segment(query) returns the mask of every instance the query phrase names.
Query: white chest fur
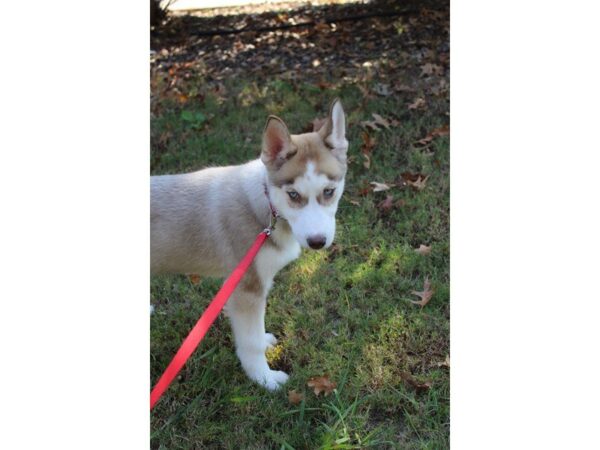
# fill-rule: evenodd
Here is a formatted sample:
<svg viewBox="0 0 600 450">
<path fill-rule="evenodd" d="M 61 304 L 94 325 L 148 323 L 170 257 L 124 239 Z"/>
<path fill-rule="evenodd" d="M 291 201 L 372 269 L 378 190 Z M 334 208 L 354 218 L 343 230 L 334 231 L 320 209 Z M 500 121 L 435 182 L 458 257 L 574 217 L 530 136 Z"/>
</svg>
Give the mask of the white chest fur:
<svg viewBox="0 0 600 450">
<path fill-rule="evenodd" d="M 258 254 L 255 261 L 258 274 L 266 288 L 267 292 L 270 289 L 274 276 L 284 267 L 292 261 L 298 258 L 301 252 L 301 247 L 291 234 L 288 234 L 285 239 L 277 240 L 278 246 L 264 246 Z"/>
</svg>

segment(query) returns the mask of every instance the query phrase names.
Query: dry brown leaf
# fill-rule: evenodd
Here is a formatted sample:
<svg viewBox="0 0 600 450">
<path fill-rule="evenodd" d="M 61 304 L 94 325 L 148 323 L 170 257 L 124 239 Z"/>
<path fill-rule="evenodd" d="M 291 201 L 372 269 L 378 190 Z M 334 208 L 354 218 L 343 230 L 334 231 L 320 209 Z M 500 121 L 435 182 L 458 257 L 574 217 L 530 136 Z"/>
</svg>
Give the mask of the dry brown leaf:
<svg viewBox="0 0 600 450">
<path fill-rule="evenodd" d="M 359 123 L 365 128 L 370 128 L 374 130 L 375 131 L 379 131 L 379 129 L 375 121 L 363 121 Z"/>
<path fill-rule="evenodd" d="M 371 162 L 370 155 L 368 154 L 363 153 L 362 155 L 365 160 L 363 161 L 363 165 L 367 170 L 370 169 Z"/>
<path fill-rule="evenodd" d="M 413 92 L 416 90 L 415 89 L 405 84 L 399 83 L 398 83 L 393 86 L 394 90 L 400 92 Z"/>
<path fill-rule="evenodd" d="M 295 390 L 292 390 L 288 391 L 288 400 L 290 404 L 297 405 L 303 400 L 304 400 L 304 394 L 296 392 Z"/>
<path fill-rule="evenodd" d="M 437 363 L 438 367 L 441 367 L 450 368 L 450 357 L 448 354 L 443 362 L 439 362 Z"/>
<path fill-rule="evenodd" d="M 448 125 L 445 125 L 441 127 L 436 129 L 432 131 L 425 137 L 417 141 L 417 144 L 424 145 L 426 145 L 430 143 L 435 137 L 448 136 L 449 134 L 449 129 Z"/>
<path fill-rule="evenodd" d="M 422 66 L 421 67 L 421 76 L 442 75 L 443 73 L 443 67 L 435 64 L 429 63 L 426 64 Z"/>
<path fill-rule="evenodd" d="M 411 291 L 411 294 L 416 295 L 422 299 L 418 301 L 411 300 L 411 303 L 419 305 L 423 307 L 430 301 L 434 292 L 431 288 L 430 280 L 426 276 L 424 283 L 423 291 Z"/>
<path fill-rule="evenodd" d="M 316 31 L 322 32 L 326 32 L 330 31 L 330 26 L 328 23 L 324 22 L 319 22 L 313 26 Z"/>
<path fill-rule="evenodd" d="M 373 187 L 373 192 L 380 192 L 388 190 L 393 186 L 384 183 L 374 182 L 370 182 L 370 186 L 371 184 Z"/>
<path fill-rule="evenodd" d="M 426 103 L 424 99 L 422 98 L 416 98 L 408 107 L 409 110 L 420 109 L 424 109 L 426 105 Z"/>
<path fill-rule="evenodd" d="M 316 377 L 311 378 L 307 383 L 308 386 L 313 388 L 314 392 L 317 397 L 323 391 L 325 396 L 329 395 L 336 387 L 336 383 L 330 380 L 328 375 L 326 373 L 324 376 Z"/>
<path fill-rule="evenodd" d="M 361 147 L 361 152 L 364 158 L 363 165 L 366 169 L 370 169 L 370 156 L 375 145 L 376 142 L 365 130 L 362 134 L 363 145 Z"/>
<path fill-rule="evenodd" d="M 366 187 L 361 188 L 357 193 L 359 196 L 364 197 L 368 195 L 371 191 L 371 188 L 368 186 L 364 186 Z"/>
<path fill-rule="evenodd" d="M 335 86 L 334 85 L 323 80 L 322 80 L 316 85 L 322 90 L 331 89 Z"/>
<path fill-rule="evenodd" d="M 425 188 L 429 175 L 426 175 L 419 173 L 414 174 L 409 172 L 405 172 L 401 174 L 404 184 L 410 186 L 419 191 Z"/>
<path fill-rule="evenodd" d="M 376 113 L 372 113 L 373 120 L 368 120 L 360 122 L 360 125 L 365 128 L 370 128 L 375 131 L 379 131 L 383 128 L 388 129 L 392 126 L 396 127 L 400 125 L 399 121 L 395 119 L 387 119 L 380 115 Z"/>
<path fill-rule="evenodd" d="M 200 283 L 201 277 L 197 274 L 189 274 L 188 277 L 190 281 L 193 285 L 197 285 Z"/>
<path fill-rule="evenodd" d="M 430 135 L 418 140 L 416 143 L 420 145 L 425 146 L 430 143 L 433 139 L 434 138 Z"/>
<path fill-rule="evenodd" d="M 449 127 L 448 125 L 445 125 L 432 131 L 430 134 L 435 137 L 442 136 L 448 136 L 450 132 Z"/>
<path fill-rule="evenodd" d="M 428 176 L 424 177 L 426 178 L 422 178 L 414 182 L 408 181 L 407 180 L 407 184 L 413 187 L 417 190 L 421 190 L 425 188 L 427 179 L 428 179 Z"/>
<path fill-rule="evenodd" d="M 423 244 L 421 244 L 418 249 L 415 249 L 415 252 L 419 253 L 421 255 L 425 256 L 430 254 L 431 252 L 431 246 L 427 246 Z"/>
<path fill-rule="evenodd" d="M 390 127 L 390 125 L 388 121 L 380 115 L 375 113 L 372 113 L 373 118 L 375 119 L 375 123 L 384 127 L 387 129 L 391 128 Z"/>
<path fill-rule="evenodd" d="M 168 131 L 162 132 L 158 139 L 158 144 L 163 145 L 164 145 L 168 142 L 171 137 L 172 139 L 172 133 Z"/>
<path fill-rule="evenodd" d="M 426 391 L 430 389 L 432 385 L 432 381 L 427 381 L 423 383 L 418 382 L 410 373 L 406 372 L 401 372 L 401 377 L 404 381 L 418 392 L 422 392 Z"/>
<path fill-rule="evenodd" d="M 391 195 L 387 195 L 385 200 L 381 201 L 377 206 L 377 208 L 384 212 L 388 212 L 391 208 L 392 209 L 394 205 L 393 200 L 393 196 Z"/>
<path fill-rule="evenodd" d="M 367 87 L 360 84 L 357 86 L 361 92 L 365 100 L 372 97 L 372 96 L 368 88 Z"/>
</svg>

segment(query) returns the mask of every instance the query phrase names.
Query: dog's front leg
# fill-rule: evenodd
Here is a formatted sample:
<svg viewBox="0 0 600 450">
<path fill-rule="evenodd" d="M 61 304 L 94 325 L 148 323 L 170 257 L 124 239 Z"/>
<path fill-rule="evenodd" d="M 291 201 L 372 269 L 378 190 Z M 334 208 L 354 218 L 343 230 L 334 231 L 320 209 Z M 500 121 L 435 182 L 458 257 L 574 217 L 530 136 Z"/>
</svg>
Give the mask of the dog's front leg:
<svg viewBox="0 0 600 450">
<path fill-rule="evenodd" d="M 264 319 L 266 304 L 266 294 L 260 294 L 238 289 L 227 304 L 227 314 L 230 318 L 236 344 L 236 352 L 245 371 L 249 378 L 270 390 L 276 390 L 287 381 L 288 375 L 282 371 L 271 370 L 268 365 L 265 354 L 267 347 L 273 345 L 276 341 L 273 335 L 265 333 Z"/>
</svg>

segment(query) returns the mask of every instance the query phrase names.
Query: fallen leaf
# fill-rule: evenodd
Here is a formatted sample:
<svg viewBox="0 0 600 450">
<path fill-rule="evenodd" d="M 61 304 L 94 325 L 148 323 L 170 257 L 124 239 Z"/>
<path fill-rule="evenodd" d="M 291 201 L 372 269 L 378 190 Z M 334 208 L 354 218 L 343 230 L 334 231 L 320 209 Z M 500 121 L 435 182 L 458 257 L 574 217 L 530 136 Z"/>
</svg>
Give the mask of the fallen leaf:
<svg viewBox="0 0 600 450">
<path fill-rule="evenodd" d="M 358 195 L 362 197 L 366 196 L 371 192 L 371 188 L 368 186 L 366 186 L 362 188 L 357 192 Z"/>
<path fill-rule="evenodd" d="M 411 294 L 416 295 L 422 299 L 418 301 L 411 300 L 411 303 L 419 305 L 423 308 L 430 300 L 434 292 L 431 288 L 430 282 L 428 277 L 426 277 L 424 283 L 423 291 L 411 291 Z"/>
<path fill-rule="evenodd" d="M 443 362 L 438 362 L 437 365 L 439 367 L 443 367 L 450 368 L 450 357 L 448 354 Z"/>
<path fill-rule="evenodd" d="M 416 143 L 424 146 L 428 144 L 433 140 L 433 136 L 429 135 L 426 136 L 426 137 L 419 139 Z"/>
<path fill-rule="evenodd" d="M 317 31 L 321 32 L 325 32 L 330 31 L 330 25 L 325 22 L 318 22 L 318 23 L 314 25 L 314 29 Z"/>
<path fill-rule="evenodd" d="M 413 187 L 417 190 L 421 190 L 425 188 L 427 179 L 428 179 L 428 176 L 424 178 L 422 178 L 414 182 L 408 181 L 407 180 L 407 184 Z"/>
<path fill-rule="evenodd" d="M 336 383 L 330 380 L 327 374 L 319 377 L 314 377 L 310 379 L 307 383 L 308 386 L 313 388 L 314 392 L 317 397 L 323 391 L 325 396 L 329 395 L 336 387 Z"/>
<path fill-rule="evenodd" d="M 370 128 L 374 130 L 375 131 L 379 131 L 379 127 L 378 127 L 376 122 L 374 121 L 361 121 L 360 124 L 365 128 Z"/>
<path fill-rule="evenodd" d="M 201 277 L 197 274 L 189 274 L 188 277 L 190 281 L 193 285 L 197 285 L 200 283 Z"/>
<path fill-rule="evenodd" d="M 429 63 L 427 63 L 421 67 L 421 76 L 442 75 L 443 73 L 443 67 L 435 64 Z"/>
<path fill-rule="evenodd" d="M 335 86 L 334 85 L 325 81 L 321 80 L 317 85 L 321 90 L 331 89 Z"/>
<path fill-rule="evenodd" d="M 349 200 L 349 203 L 355 206 L 360 206 L 360 202 L 359 202 L 355 200 Z"/>
<path fill-rule="evenodd" d="M 158 139 L 158 144 L 163 145 L 165 145 L 172 137 L 172 133 L 168 131 L 162 132 Z"/>
<path fill-rule="evenodd" d="M 393 196 L 391 195 L 387 195 L 385 200 L 381 201 L 377 206 L 377 208 L 384 212 L 388 212 L 389 210 L 393 208 L 394 204 L 393 203 Z"/>
<path fill-rule="evenodd" d="M 382 127 L 386 129 L 390 129 L 390 126 L 396 126 L 400 125 L 400 121 L 393 119 L 389 120 L 376 113 L 372 113 L 373 120 L 360 121 L 360 125 L 366 128 L 370 128 L 376 131 L 380 131 Z"/>
<path fill-rule="evenodd" d="M 415 252 L 419 253 L 421 255 L 425 256 L 430 254 L 431 252 L 431 246 L 427 246 L 423 244 L 421 244 L 418 249 L 415 249 Z"/>
<path fill-rule="evenodd" d="M 433 132 L 429 133 L 435 137 L 441 136 L 445 136 L 449 135 L 450 131 L 449 129 L 449 125 L 445 125 L 443 126 L 432 131 Z"/>
<path fill-rule="evenodd" d="M 294 405 L 298 405 L 303 399 L 304 401 L 304 394 L 296 392 L 295 390 L 290 390 L 288 393 L 288 402 Z"/>
<path fill-rule="evenodd" d="M 432 383 L 431 381 L 427 381 L 423 383 L 418 382 L 410 373 L 406 372 L 401 372 L 401 377 L 404 381 L 418 392 L 423 392 L 429 390 L 431 387 Z"/>
<path fill-rule="evenodd" d="M 424 99 L 422 98 L 416 98 L 408 107 L 409 110 L 420 109 L 424 109 L 424 108 L 426 105 L 426 103 Z"/>
<path fill-rule="evenodd" d="M 420 173 L 415 174 L 408 172 L 406 172 L 401 174 L 402 179 L 404 184 L 412 187 L 417 190 L 421 190 L 425 188 L 429 175 L 425 175 Z"/>
<path fill-rule="evenodd" d="M 422 145 L 426 145 L 430 142 L 436 137 L 447 136 L 449 135 L 449 126 L 447 125 L 442 126 L 442 127 L 435 129 L 432 131 L 425 137 L 417 141 L 418 144 Z"/>
<path fill-rule="evenodd" d="M 435 95 L 442 95 L 446 94 L 449 88 L 446 80 L 442 78 L 437 86 L 433 86 L 430 91 Z"/>
<path fill-rule="evenodd" d="M 379 192 L 388 190 L 392 187 L 391 186 L 384 183 L 374 182 L 370 182 L 370 183 L 373 187 L 373 192 Z"/>
<path fill-rule="evenodd" d="M 361 147 L 361 152 L 365 160 L 362 165 L 367 169 L 371 168 L 370 167 L 370 156 L 376 142 L 365 130 L 362 134 L 363 145 Z"/>
<path fill-rule="evenodd" d="M 374 116 L 375 122 L 376 124 L 381 125 L 387 129 L 391 128 L 390 127 L 389 122 L 384 118 L 380 115 L 375 113 L 372 113 L 373 118 Z"/>
<path fill-rule="evenodd" d="M 343 247 L 339 244 L 335 242 L 329 247 L 329 257 L 336 257 L 343 249 Z"/>
<path fill-rule="evenodd" d="M 364 162 L 363 160 L 363 165 L 366 169 L 370 169 L 370 155 L 368 154 L 363 153 L 362 155 L 365 160 Z"/>
<path fill-rule="evenodd" d="M 368 88 L 365 86 L 359 84 L 357 86 L 361 92 L 365 100 L 372 97 L 372 96 Z"/>
<path fill-rule="evenodd" d="M 416 90 L 415 89 L 405 84 L 399 83 L 398 83 L 394 85 L 394 90 L 400 92 L 413 92 Z"/>
</svg>

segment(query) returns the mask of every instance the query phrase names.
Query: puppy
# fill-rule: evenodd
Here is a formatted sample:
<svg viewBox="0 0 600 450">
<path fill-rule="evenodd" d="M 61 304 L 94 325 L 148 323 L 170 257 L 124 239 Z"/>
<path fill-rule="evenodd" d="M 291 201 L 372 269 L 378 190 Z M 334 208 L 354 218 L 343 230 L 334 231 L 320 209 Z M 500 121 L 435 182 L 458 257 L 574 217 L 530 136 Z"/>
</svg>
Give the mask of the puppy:
<svg viewBox="0 0 600 450">
<path fill-rule="evenodd" d="M 274 210 L 279 216 L 276 226 L 225 307 L 226 314 L 230 319 L 236 345 L 236 352 L 248 377 L 269 390 L 276 390 L 287 381 L 288 375 L 282 371 L 270 370 L 265 355 L 266 348 L 276 343 L 276 337 L 265 332 L 264 319 L 267 296 L 276 273 L 300 255 L 301 248 L 320 249 L 331 245 L 336 229 L 335 216 L 344 185 L 348 144 L 345 135 L 345 115 L 340 101 L 336 99 L 332 104 L 325 124 L 316 132 L 292 135 L 283 121 L 273 115 L 268 118 L 264 131 L 260 158 L 241 165 L 205 169 L 192 173 L 151 177 L 151 274 L 175 273 L 227 277 L 237 265 L 260 232 L 269 226 Z"/>
</svg>

